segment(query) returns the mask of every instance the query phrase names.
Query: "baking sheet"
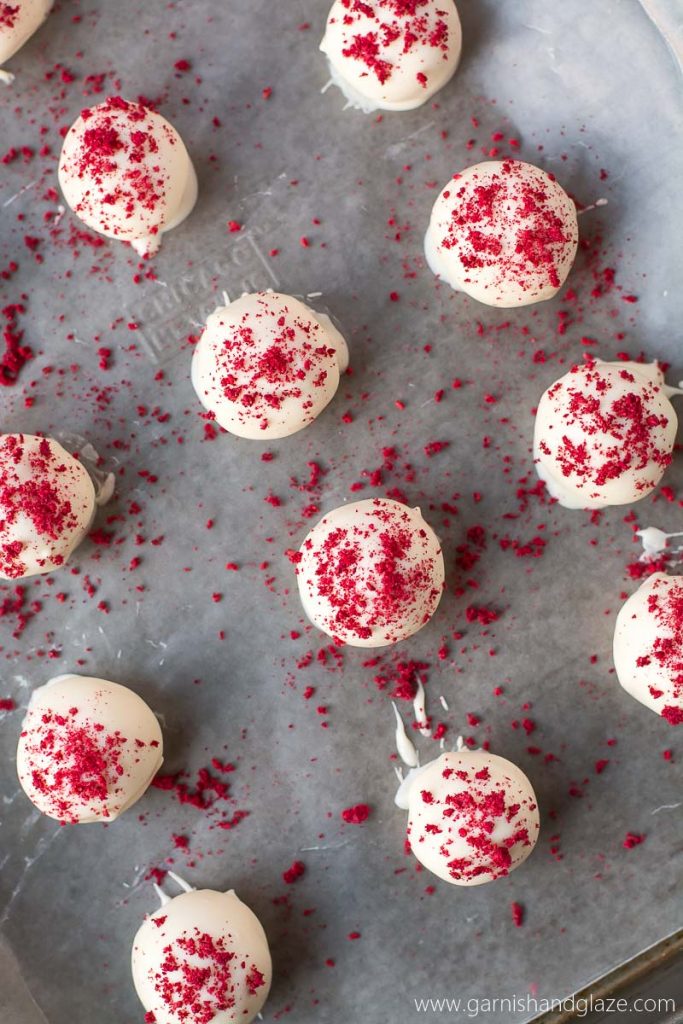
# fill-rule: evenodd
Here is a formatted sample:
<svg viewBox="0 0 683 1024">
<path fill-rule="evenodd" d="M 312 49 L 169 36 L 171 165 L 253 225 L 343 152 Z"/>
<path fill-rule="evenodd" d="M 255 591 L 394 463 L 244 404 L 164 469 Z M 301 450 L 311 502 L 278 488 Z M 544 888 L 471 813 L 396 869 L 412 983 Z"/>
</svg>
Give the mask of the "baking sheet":
<svg viewBox="0 0 683 1024">
<path fill-rule="evenodd" d="M 16 259 L 20 269 L 2 285 L 4 304 L 28 295 L 20 322 L 35 353 L 16 386 L 1 393 L 3 429 L 86 436 L 118 475 L 117 496 L 97 524 L 113 536 L 83 545 L 68 572 L 27 585 L 26 600 L 43 604 L 16 639 L 17 614 L 1 618 L 2 694 L 25 707 L 32 689 L 60 671 L 85 671 L 133 685 L 164 718 L 167 771 L 195 773 L 216 757 L 233 761 L 232 800 L 202 812 L 157 789 L 112 827 L 61 828 L 32 810 L 14 782 L 14 754 L 22 709 L 0 718 L 2 1017 L 17 1024 L 140 1021 L 127 965 L 131 940 L 144 914 L 155 906 L 148 871 L 172 866 L 197 886 L 235 889 L 261 916 L 271 943 L 276 974 L 265 1021 L 406 1023 L 437 1014 L 417 1011 L 415 1000 L 447 996 L 468 1000 L 516 996 L 519 1006 L 485 1013 L 489 1022 L 522 1021 L 534 1015 L 527 997 L 563 997 L 675 929 L 681 922 L 681 744 L 674 730 L 621 693 L 610 667 L 611 630 L 621 597 L 636 586 L 624 568 L 639 557 L 627 508 L 610 510 L 599 521 L 549 506 L 536 495 L 529 451 L 534 406 L 543 389 L 587 348 L 605 357 L 624 352 L 669 360 L 671 382 L 683 378 L 680 222 L 681 118 L 679 69 L 657 26 L 677 30 L 676 4 L 657 3 L 657 25 L 636 2 L 460 2 L 466 45 L 460 71 L 433 106 L 380 119 L 344 109 L 317 50 L 328 6 L 322 0 L 191 0 L 174 3 L 60 3 L 48 23 L 11 65 L 18 81 L 0 94 L 4 145 L 35 150 L 1 167 L 1 266 Z M 424 662 L 429 712 L 448 726 L 448 743 L 462 733 L 521 763 L 539 793 L 543 824 L 537 851 L 510 879 L 468 891 L 428 878 L 403 851 L 404 817 L 394 806 L 393 721 L 390 698 L 400 659 Z M 432 624 L 373 667 L 362 650 L 332 654 L 302 619 L 286 548 L 297 545 L 311 524 L 302 511 L 372 494 L 369 473 L 382 467 L 381 494 L 395 488 L 421 509 L 443 538 L 450 587 Z M 448 175 L 513 138 L 516 154 L 551 169 L 583 205 L 609 200 L 580 218 L 585 245 L 568 285 L 576 295 L 512 313 L 487 309 L 438 285 L 423 264 L 421 245 L 432 202 Z M 305 433 L 266 447 L 220 436 L 210 441 L 189 381 L 190 342 L 221 293 L 273 286 L 304 296 L 331 313 L 349 338 L 353 371 L 329 410 Z M 184 137 L 200 175 L 200 200 L 192 218 L 166 238 L 149 280 L 123 245 L 90 246 L 68 212 L 53 224 L 59 134 L 99 89 L 155 99 Z M 664 479 L 674 501 L 658 493 L 633 509 L 638 524 L 680 529 L 681 456 Z M 339 811 L 362 800 L 374 810 L 365 826 L 343 825 Z M 281 877 L 295 859 L 304 861 L 307 873 L 291 887 Z M 472 605 L 501 613 L 490 625 L 467 619 Z M 216 827 L 239 809 L 250 812 L 234 829 Z M 629 830 L 647 838 L 631 851 L 621 845 Z M 434 439 L 451 445 L 429 459 L 423 449 Z M 524 906 L 524 925 L 514 928 L 510 902 Z M 486 529 L 486 547 L 478 549 L 467 530 Z M 308 491 L 311 460 L 326 472 Z M 421 739 L 423 760 L 439 751 L 436 741 Z M 175 848 L 173 835 L 189 837 L 189 854 Z"/>
</svg>

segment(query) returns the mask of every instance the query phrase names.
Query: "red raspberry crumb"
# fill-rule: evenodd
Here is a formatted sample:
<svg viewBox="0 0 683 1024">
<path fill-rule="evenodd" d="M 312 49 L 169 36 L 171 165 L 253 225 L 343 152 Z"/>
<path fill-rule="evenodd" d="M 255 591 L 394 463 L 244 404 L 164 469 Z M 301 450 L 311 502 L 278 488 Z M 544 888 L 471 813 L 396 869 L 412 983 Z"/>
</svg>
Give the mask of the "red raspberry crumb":
<svg viewBox="0 0 683 1024">
<path fill-rule="evenodd" d="M 286 884 L 294 884 L 305 872 L 305 864 L 301 861 L 294 861 L 290 867 L 282 875 L 283 879 Z"/>
<path fill-rule="evenodd" d="M 512 902 L 511 907 L 512 919 L 515 926 L 519 928 L 523 925 L 524 917 L 524 908 L 517 902 Z"/>
<path fill-rule="evenodd" d="M 360 824 L 367 820 L 371 812 L 370 808 L 366 803 L 362 803 L 344 809 L 341 813 L 342 819 L 349 824 Z"/>
</svg>

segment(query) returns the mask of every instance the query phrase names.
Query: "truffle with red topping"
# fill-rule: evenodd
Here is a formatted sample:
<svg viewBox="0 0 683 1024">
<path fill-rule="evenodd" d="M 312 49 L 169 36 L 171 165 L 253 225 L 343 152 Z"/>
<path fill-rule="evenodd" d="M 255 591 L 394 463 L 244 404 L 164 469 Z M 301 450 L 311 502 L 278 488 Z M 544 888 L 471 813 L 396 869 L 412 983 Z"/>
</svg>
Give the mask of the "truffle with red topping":
<svg viewBox="0 0 683 1024">
<path fill-rule="evenodd" d="M 568 276 L 576 254 L 578 242 L 578 224 L 575 204 L 552 175 L 530 164 L 511 159 L 476 164 L 453 176 L 435 202 L 425 240 L 425 254 L 431 270 L 452 287 L 487 305 L 506 308 L 522 306 L 549 299 L 557 293 Z"/>
<path fill-rule="evenodd" d="M 412 852 L 426 868 L 445 881 L 462 886 L 479 885 L 505 876 L 524 862 L 535 846 L 540 828 L 537 801 L 530 781 L 518 767 L 506 759 L 482 750 L 448 752 L 423 767 L 411 771 L 402 784 L 396 798 L 396 804 L 409 812 L 407 835 Z"/>
<path fill-rule="evenodd" d="M 288 436 L 311 424 L 333 398 L 338 388 L 340 376 L 348 366 L 348 350 L 344 339 L 326 315 L 315 312 L 299 300 L 290 296 L 269 291 L 245 295 L 212 313 L 194 352 L 192 364 L 192 382 L 199 399 L 225 430 L 245 438 L 267 440 Z"/>
<path fill-rule="evenodd" d="M 546 390 L 537 407 L 534 438 L 534 458 L 539 477 L 544 481 L 551 496 L 565 507 L 593 509 L 632 503 L 647 495 L 658 484 L 671 460 L 677 429 L 677 418 L 669 398 L 677 389 L 668 388 L 658 363 L 610 362 L 591 359 L 584 364 L 575 366 Z"/>
<path fill-rule="evenodd" d="M 46 18 L 53 5 L 53 0 L 0 0 L 0 66 L 6 62 L 20 50 L 41 25 Z M 0 81 L 4 81 L 8 84 L 12 82 L 14 75 L 0 69 Z"/>
<path fill-rule="evenodd" d="M 618 614 L 615 627 L 613 653 L 617 676 L 622 687 L 637 700 L 664 718 L 672 725 L 683 725 L 683 579 L 659 572 L 650 576 L 624 604 Z"/>
<path fill-rule="evenodd" d="M 63 566 L 87 533 L 94 517 L 96 498 L 93 482 L 81 462 L 68 452 L 55 440 L 26 434 L 0 434 L 0 578 L 15 579 L 50 572 Z"/>
<path fill-rule="evenodd" d="M 19 780 L 27 796 L 41 812 L 64 823 L 110 822 L 138 801 L 145 792 L 162 763 L 162 736 L 158 721 L 147 704 L 127 687 L 106 680 L 76 675 L 64 675 L 53 679 L 33 692 L 23 724 L 17 751 L 17 768 Z"/>
<path fill-rule="evenodd" d="M 166 903 L 142 924 L 134 940 L 132 954 L 133 979 L 138 996 L 147 1012 L 146 1020 L 159 1024 L 250 1024 L 261 1010 L 267 998 L 272 978 L 271 958 L 265 933 L 257 917 L 232 891 L 225 893 L 209 890 L 187 892 Z"/>
<path fill-rule="evenodd" d="M 409 110 L 420 106 L 446 85 L 455 72 L 460 58 L 462 35 L 458 14 L 453 0 L 335 0 L 328 17 L 326 31 L 320 48 L 327 55 L 333 82 L 339 86 L 351 105 L 369 112 L 377 109 L 394 110 Z"/>
<path fill-rule="evenodd" d="M 300 595 L 305 612 L 313 623 L 337 642 L 359 647 L 378 647 L 392 644 L 411 636 L 428 622 L 437 608 L 444 586 L 444 562 L 438 537 L 422 517 L 419 508 L 412 509 L 396 501 L 376 498 L 340 507 L 330 512 L 317 523 L 294 556 Z"/>
<path fill-rule="evenodd" d="M 160 246 L 162 233 L 174 228 L 189 215 L 197 199 L 197 180 L 191 160 L 179 134 L 160 114 L 138 102 L 131 102 L 115 95 L 94 107 L 84 109 L 66 134 L 59 162 L 59 181 L 67 204 L 89 228 L 108 237 L 129 242 L 140 256 L 153 255 Z"/>
</svg>

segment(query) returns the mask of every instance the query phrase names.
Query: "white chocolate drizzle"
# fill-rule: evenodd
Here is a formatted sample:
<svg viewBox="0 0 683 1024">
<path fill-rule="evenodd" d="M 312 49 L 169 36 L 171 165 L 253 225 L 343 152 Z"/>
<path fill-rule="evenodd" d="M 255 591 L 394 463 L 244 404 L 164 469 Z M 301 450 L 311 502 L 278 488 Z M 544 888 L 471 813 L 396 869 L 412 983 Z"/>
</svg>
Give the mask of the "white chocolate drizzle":
<svg viewBox="0 0 683 1024">
<path fill-rule="evenodd" d="M 683 544 L 673 548 L 669 545 L 670 538 L 683 537 L 683 531 L 668 533 L 656 527 L 648 526 L 635 532 L 640 539 L 644 549 L 638 561 L 645 562 L 655 559 L 662 554 L 677 555 L 683 552 Z"/>
<path fill-rule="evenodd" d="M 414 745 L 407 735 L 403 721 L 393 700 L 392 705 L 396 720 L 395 740 L 397 753 L 405 765 L 413 769 L 419 765 L 419 757 L 416 749 Z"/>
</svg>

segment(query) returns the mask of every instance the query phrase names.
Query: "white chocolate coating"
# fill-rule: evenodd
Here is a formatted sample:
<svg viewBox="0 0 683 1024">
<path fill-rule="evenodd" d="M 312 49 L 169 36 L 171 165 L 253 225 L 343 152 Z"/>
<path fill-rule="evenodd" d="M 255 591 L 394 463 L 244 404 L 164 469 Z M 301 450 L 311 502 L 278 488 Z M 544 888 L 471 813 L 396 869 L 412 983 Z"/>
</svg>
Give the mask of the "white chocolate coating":
<svg viewBox="0 0 683 1024">
<path fill-rule="evenodd" d="M 546 172 L 528 163 L 507 159 L 476 164 L 453 176 L 435 202 L 425 240 L 425 255 L 431 270 L 452 287 L 487 305 L 505 308 L 522 306 L 549 299 L 557 293 L 569 274 L 578 247 L 578 224 L 575 204 L 556 181 Z"/>
<path fill-rule="evenodd" d="M 301 547 L 296 568 L 300 595 L 305 613 L 316 626 L 337 641 L 358 647 L 379 647 L 392 644 L 411 636 L 425 625 L 435 612 L 444 588 L 444 562 L 438 538 L 422 517 L 419 508 L 412 509 L 396 501 L 377 498 L 342 506 L 326 514 L 308 534 Z"/>
<path fill-rule="evenodd" d="M 155 1024 L 250 1024 L 264 1005 L 271 985 L 272 971 L 270 952 L 263 928 L 254 913 L 231 891 L 224 893 L 211 890 L 201 890 L 185 893 L 173 899 L 145 920 L 135 937 L 132 953 L 132 971 L 136 991 L 146 1011 L 154 1015 Z"/>
<path fill-rule="evenodd" d="M 90 527 L 95 513 L 96 497 L 92 480 L 82 463 L 52 439 L 20 434 L 0 435 L 0 579 L 17 579 L 50 572 L 63 566 L 73 551 L 82 542 Z"/>
<path fill-rule="evenodd" d="M 2 65 L 21 49 L 42 24 L 53 6 L 53 0 L 8 0 L 8 2 L 0 2 L 0 65 Z M 8 80 L 12 81 L 12 76 L 8 76 Z"/>
<path fill-rule="evenodd" d="M 66 201 L 79 218 L 91 229 L 108 237 L 129 242 L 141 256 L 154 254 L 160 246 L 162 233 L 178 225 L 191 211 L 197 199 L 197 180 L 189 155 L 177 131 L 158 113 L 136 102 L 111 97 L 99 105 L 84 109 L 65 137 L 59 163 L 59 182 Z"/>
<path fill-rule="evenodd" d="M 332 78 L 352 105 L 368 112 L 379 109 L 398 111 L 413 109 L 425 103 L 451 79 L 459 62 L 462 43 L 461 26 L 454 0 L 353 0 L 335 0 L 329 13 L 326 30 L 320 48 L 328 57 Z"/>
<path fill-rule="evenodd" d="M 646 579 L 639 588 L 624 604 L 618 614 L 615 627 L 613 650 L 614 662 L 619 682 L 629 694 L 673 725 L 683 725 L 683 579 L 658 572 Z"/>
<path fill-rule="evenodd" d="M 550 495 L 565 507 L 591 509 L 632 503 L 647 495 L 659 482 L 671 460 L 677 429 L 677 419 L 662 372 L 656 363 L 644 364 L 591 360 L 573 368 L 545 391 L 538 405 L 534 436 L 534 458 L 538 475 L 545 483 Z"/>
<path fill-rule="evenodd" d="M 407 835 L 414 855 L 430 871 L 445 881 L 462 886 L 479 885 L 507 875 L 526 860 L 537 842 L 540 825 L 536 796 L 528 779 L 517 766 L 502 757 L 483 751 L 447 752 L 428 764 L 409 773 L 397 794 L 396 804 L 409 812 Z"/>
<path fill-rule="evenodd" d="M 325 314 L 316 313 L 299 300 L 290 296 L 270 291 L 244 295 L 212 314 L 195 349 L 192 362 L 192 383 L 203 406 L 214 415 L 217 423 L 231 433 L 246 438 L 262 440 L 281 438 L 297 432 L 312 423 L 333 398 L 339 385 L 340 375 L 348 367 L 348 350 L 344 339 Z"/>
<path fill-rule="evenodd" d="M 112 821 L 139 800 L 160 768 L 163 758 L 162 735 L 158 721 L 149 707 L 138 695 L 126 687 L 106 680 L 70 674 L 57 677 L 33 692 L 23 724 L 17 752 L 17 772 L 23 791 L 41 812 L 60 821 L 74 824 Z"/>
</svg>

